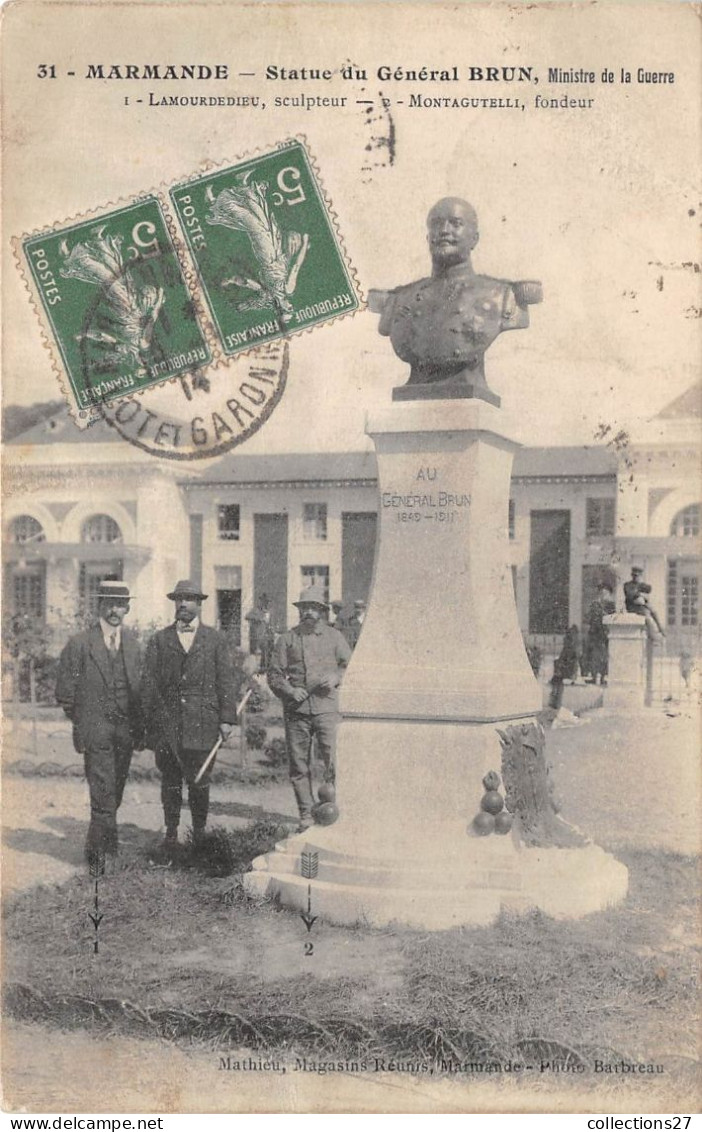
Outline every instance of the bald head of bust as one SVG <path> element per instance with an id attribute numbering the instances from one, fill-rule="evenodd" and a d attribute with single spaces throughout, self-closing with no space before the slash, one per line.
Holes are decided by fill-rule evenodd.
<path id="1" fill-rule="evenodd" d="M 479 240 L 477 213 L 469 203 L 461 198 L 448 197 L 440 200 L 432 207 L 427 217 L 427 236 L 434 269 L 440 270 L 462 263 L 470 263 L 470 255 Z"/>

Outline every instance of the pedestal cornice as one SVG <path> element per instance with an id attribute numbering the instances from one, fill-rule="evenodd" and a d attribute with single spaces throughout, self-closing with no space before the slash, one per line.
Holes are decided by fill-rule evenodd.
<path id="1" fill-rule="evenodd" d="M 523 446 L 514 436 L 514 425 L 501 409 L 477 399 L 469 399 L 460 401 L 441 401 L 395 402 L 390 406 L 370 413 L 366 421 L 366 433 L 374 438 L 386 434 L 461 434 L 468 433 L 483 434 L 486 440 L 491 435 L 513 450 Z"/>

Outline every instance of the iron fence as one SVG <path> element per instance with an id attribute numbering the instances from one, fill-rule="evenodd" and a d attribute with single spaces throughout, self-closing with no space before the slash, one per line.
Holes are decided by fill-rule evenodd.
<path id="1" fill-rule="evenodd" d="M 659 642 L 647 640 L 646 659 L 646 703 L 650 706 L 696 699 L 699 695 L 702 671 L 702 658 L 678 643 L 672 647 L 664 640 Z"/>
<path id="2" fill-rule="evenodd" d="M 540 681 L 548 682 L 553 674 L 554 661 L 563 649 L 564 634 L 554 634 L 522 633 L 525 647 L 534 671 Z"/>

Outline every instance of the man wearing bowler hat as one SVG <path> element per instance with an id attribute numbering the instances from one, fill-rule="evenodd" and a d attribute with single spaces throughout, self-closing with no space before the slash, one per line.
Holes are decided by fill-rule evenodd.
<path id="1" fill-rule="evenodd" d="M 89 788 L 91 817 L 86 842 L 86 855 L 92 873 L 104 871 L 105 855 L 113 859 L 118 850 L 117 812 L 121 803 L 134 749 L 142 749 L 144 745 L 140 694 L 141 672 L 141 652 L 136 636 L 121 625 L 130 607 L 131 596 L 127 585 L 116 579 L 104 579 L 98 585 L 98 624 L 70 639 L 61 653 L 55 696 L 73 725 L 73 742 L 76 751 L 84 756 L 85 773 Z"/>
<path id="2" fill-rule="evenodd" d="M 162 776 L 161 793 L 166 829 L 163 851 L 167 857 L 176 851 L 182 803 L 183 781 L 187 782 L 195 847 L 202 842 L 209 809 L 209 785 L 214 759 L 200 780 L 196 782 L 197 775 L 218 738 L 226 739 L 236 720 L 237 679 L 226 636 L 213 628 L 203 625 L 200 619 L 202 602 L 208 597 L 193 580 L 180 580 L 167 596 L 175 605 L 175 622 L 155 634 L 147 649 L 144 668 L 143 699 L 147 731 L 147 746 L 154 750 L 158 769 Z"/>
<path id="3" fill-rule="evenodd" d="M 302 591 L 299 601 L 294 603 L 299 610 L 300 624 L 277 638 L 268 672 L 269 687 L 283 703 L 290 776 L 300 815 L 300 831 L 310 827 L 314 802 L 311 768 L 313 738 L 316 738 L 318 753 L 326 767 L 325 779 L 333 779 L 336 730 L 339 718 L 338 705 L 338 688 L 345 668 L 351 656 L 351 650 L 342 634 L 330 626 L 326 618 L 329 606 L 323 591 L 315 586 Z"/>

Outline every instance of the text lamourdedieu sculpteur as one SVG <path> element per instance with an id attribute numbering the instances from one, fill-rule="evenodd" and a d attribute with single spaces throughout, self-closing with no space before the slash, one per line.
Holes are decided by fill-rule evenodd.
<path id="1" fill-rule="evenodd" d="M 412 368 L 407 384 L 393 389 L 393 400 L 410 400 L 476 397 L 499 406 L 501 400 L 487 386 L 484 370 L 484 353 L 502 331 L 528 327 L 529 321 L 528 306 L 542 301 L 542 284 L 532 281 L 511 282 L 475 273 L 471 261 L 471 253 L 479 238 L 477 216 L 472 206 L 460 198 L 449 197 L 441 200 L 430 210 L 427 218 L 428 240 L 432 261 L 432 275 L 391 291 L 370 291 L 370 310 L 381 314 L 379 333 L 390 337 L 395 353 Z"/>

